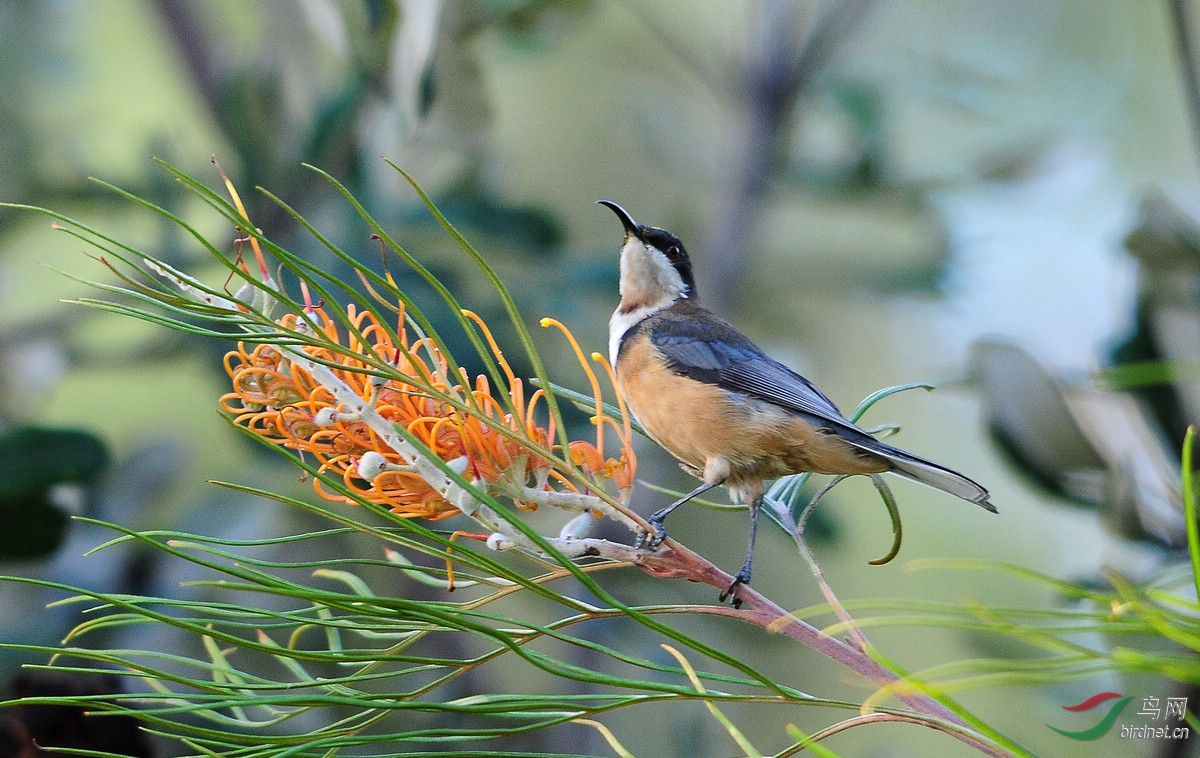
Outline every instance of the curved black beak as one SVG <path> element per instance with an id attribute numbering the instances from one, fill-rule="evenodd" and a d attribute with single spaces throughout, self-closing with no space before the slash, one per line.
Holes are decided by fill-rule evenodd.
<path id="1" fill-rule="evenodd" d="M 597 203 L 605 206 L 611 209 L 618 217 L 621 221 L 626 231 L 627 236 L 632 235 L 641 239 L 640 227 L 625 209 L 616 203 L 608 200 L 598 200 Z"/>

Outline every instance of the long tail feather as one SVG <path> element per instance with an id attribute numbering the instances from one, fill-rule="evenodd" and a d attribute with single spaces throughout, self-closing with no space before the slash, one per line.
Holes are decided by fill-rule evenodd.
<path id="1" fill-rule="evenodd" d="M 857 447 L 886 459 L 891 466 L 891 471 L 900 476 L 943 491 L 978 505 L 995 514 L 998 510 L 991 503 L 988 491 L 973 480 L 955 471 L 877 440 L 855 428 L 862 435 L 842 433 L 843 438 Z"/>
<path id="2" fill-rule="evenodd" d="M 889 447 L 884 455 L 892 465 L 894 473 L 909 479 L 943 491 L 980 506 L 993 513 L 998 511 L 991 503 L 988 491 L 973 480 L 953 470 L 898 449 Z"/>

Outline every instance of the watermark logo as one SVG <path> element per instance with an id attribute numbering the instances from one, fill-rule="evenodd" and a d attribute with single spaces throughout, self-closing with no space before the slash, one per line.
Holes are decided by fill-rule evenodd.
<path id="1" fill-rule="evenodd" d="M 1061 706 L 1065 710 L 1078 713 L 1104 708 L 1096 722 L 1090 727 L 1076 731 L 1066 730 L 1047 724 L 1050 729 L 1068 738 L 1083 741 L 1097 740 L 1111 730 L 1123 710 L 1135 697 L 1109 691 L 1096 694 L 1077 704 Z M 1142 707 L 1135 715 L 1154 722 L 1184 722 L 1187 709 L 1187 697 L 1167 697 L 1162 705 L 1159 697 L 1147 697 L 1142 699 Z M 1187 726 L 1174 726 L 1166 724 L 1143 724 L 1135 725 L 1123 724 L 1120 728 L 1120 737 L 1127 739 L 1187 739 L 1191 732 Z"/>
<path id="2" fill-rule="evenodd" d="M 1068 731 L 1048 724 L 1049 728 L 1062 735 L 1075 740 L 1088 741 L 1098 739 L 1109 731 L 1124 708 L 1132 700 L 1134 696 L 1123 696 L 1119 693 L 1110 691 L 1096 694 L 1077 704 L 1061 706 L 1064 710 L 1075 712 L 1090 711 L 1111 700 L 1117 700 L 1108 709 L 1100 720 L 1089 728 L 1077 731 Z"/>

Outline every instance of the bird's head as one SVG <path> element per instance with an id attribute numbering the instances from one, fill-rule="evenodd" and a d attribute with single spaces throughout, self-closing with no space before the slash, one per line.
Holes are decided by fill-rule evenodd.
<path id="1" fill-rule="evenodd" d="M 696 299 L 696 294 L 692 266 L 681 240 L 665 230 L 638 224 L 619 204 L 601 199 L 599 203 L 613 210 L 624 226 L 625 236 L 620 255 L 620 293 L 622 297 L 621 310 L 664 308 L 679 299 Z"/>

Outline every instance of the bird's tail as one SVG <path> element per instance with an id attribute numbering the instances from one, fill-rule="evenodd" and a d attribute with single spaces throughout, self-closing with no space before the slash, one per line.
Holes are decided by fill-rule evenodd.
<path id="1" fill-rule="evenodd" d="M 978 505 L 995 514 L 998 510 L 991 504 L 988 491 L 970 478 L 950 469 L 899 449 L 880 443 L 882 447 L 886 447 L 887 451 L 879 451 L 891 464 L 893 473 L 906 478 L 946 492 Z"/>
<path id="2" fill-rule="evenodd" d="M 877 440 L 858 429 L 854 429 L 858 434 L 843 434 L 845 439 L 861 449 L 884 458 L 890 465 L 890 470 L 900 476 L 943 491 L 978 505 L 991 512 L 996 513 L 996 509 L 990 502 L 988 491 L 973 480 L 955 471 Z"/>

